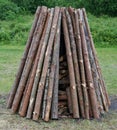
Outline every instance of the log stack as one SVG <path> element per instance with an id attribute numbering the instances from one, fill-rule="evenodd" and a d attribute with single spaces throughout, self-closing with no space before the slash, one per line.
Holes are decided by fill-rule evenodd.
<path id="1" fill-rule="evenodd" d="M 7 108 L 11 108 L 13 113 L 18 113 L 21 117 L 25 117 L 37 121 L 41 117 L 45 121 L 49 121 L 49 119 L 57 119 L 61 117 L 81 118 L 86 119 L 94 118 L 99 119 L 101 115 L 106 111 L 107 113 L 110 103 L 105 84 L 99 64 L 96 52 L 90 30 L 86 14 L 85 9 L 63 8 L 56 7 L 50 9 L 44 6 L 37 8 L 35 15 L 34 21 L 28 38 L 25 51 L 20 63 L 18 71 L 11 91 L 8 99 Z"/>

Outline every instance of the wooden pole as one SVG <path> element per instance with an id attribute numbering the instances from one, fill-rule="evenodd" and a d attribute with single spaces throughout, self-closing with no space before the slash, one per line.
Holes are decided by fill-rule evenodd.
<path id="1" fill-rule="evenodd" d="M 75 17 L 75 25 L 76 29 L 75 27 L 76 35 L 76 47 L 78 51 L 77 50 L 79 64 L 81 79 L 81 85 L 83 94 L 84 108 L 85 114 L 85 118 L 89 119 L 89 104 L 88 95 L 87 88 L 86 79 L 84 65 L 84 61 L 82 51 L 81 39 L 80 32 L 80 28 L 79 19 L 76 9 L 75 11 L 75 15 L 74 13 Z"/>
<path id="2" fill-rule="evenodd" d="M 40 7 L 38 7 L 36 11 L 34 20 L 31 28 L 29 36 L 27 41 L 25 50 L 19 66 L 19 67 L 15 80 L 10 93 L 7 104 L 7 108 L 11 108 L 15 95 L 15 94 L 17 90 L 18 86 L 22 73 L 25 63 L 25 61 L 26 61 L 30 46 L 31 46 L 31 44 L 34 33 L 37 23 L 39 16 L 40 11 Z"/>
<path id="3" fill-rule="evenodd" d="M 99 104 L 99 108 L 101 113 L 104 113 L 103 108 L 103 104 L 101 98 L 100 88 L 102 87 L 99 80 L 99 76 L 97 70 L 94 57 L 92 51 L 90 44 L 90 42 L 88 34 L 85 23 L 83 15 L 83 12 L 81 13 L 82 17 L 84 30 L 87 44 L 87 48 L 89 53 L 88 52 L 89 56 L 89 60 L 91 65 L 92 75 L 94 83 L 94 85 L 97 97 Z M 107 108 L 104 95 L 102 95 L 103 97 L 104 106 L 108 112 L 108 108 Z"/>
<path id="4" fill-rule="evenodd" d="M 58 22 L 58 28 L 59 32 L 57 32 L 56 36 L 56 40 L 55 40 L 57 43 L 57 49 L 58 47 L 56 54 L 56 68 L 55 73 L 54 84 L 53 95 L 52 102 L 51 115 L 51 119 L 58 119 L 58 94 L 59 80 L 59 60 L 60 46 L 60 42 L 61 28 L 61 14 L 60 14 Z"/>
<path id="5" fill-rule="evenodd" d="M 99 119 L 99 113 L 97 104 L 97 100 L 94 86 L 93 81 L 91 70 L 91 68 L 89 60 L 87 47 L 86 42 L 85 35 L 84 31 L 83 26 L 81 15 L 81 13 L 79 10 L 80 22 L 80 29 L 81 35 L 82 47 L 84 59 L 85 70 L 86 72 L 86 77 L 89 90 L 91 103 L 93 114 L 94 118 Z"/>
<path id="6" fill-rule="evenodd" d="M 75 76 L 77 87 L 78 95 L 79 103 L 78 104 L 80 109 L 81 115 L 84 119 L 85 116 L 84 109 L 83 96 L 81 86 L 80 76 L 79 67 L 77 53 L 76 49 L 76 45 L 73 31 L 72 22 L 70 18 L 70 16 L 68 12 L 67 11 L 66 9 L 66 15 L 68 26 L 68 28 L 70 40 L 72 53 L 73 62 L 74 68 Z M 75 30 L 75 27 L 74 28 Z"/>
<path id="7" fill-rule="evenodd" d="M 76 84 L 74 71 L 73 62 L 71 49 L 70 44 L 69 34 L 68 31 L 66 18 L 65 13 L 63 8 L 62 14 L 62 18 L 63 30 L 65 43 L 66 51 L 68 66 L 69 73 L 70 83 L 70 87 L 72 100 L 73 106 L 73 117 L 75 118 L 79 118 L 79 114 L 78 101 L 77 95 Z"/>
<path id="8" fill-rule="evenodd" d="M 45 56 L 43 67 L 40 81 L 38 87 L 38 89 L 36 99 L 34 110 L 33 115 L 33 120 L 38 120 L 40 112 L 41 105 L 42 101 L 42 99 L 44 88 L 46 78 L 47 70 L 48 70 L 49 58 L 52 52 L 52 48 L 54 41 L 53 43 L 56 30 L 57 24 L 57 23 L 59 15 L 60 8 L 59 7 L 55 7 L 54 16 L 51 30 L 49 39 L 48 44 L 47 50 Z"/>
<path id="9" fill-rule="evenodd" d="M 39 59 L 38 64 L 36 71 L 36 75 L 35 76 L 33 85 L 30 98 L 29 104 L 27 112 L 27 116 L 25 117 L 30 118 L 31 118 L 34 106 L 36 95 L 38 84 L 40 78 L 42 66 L 43 64 L 45 53 L 48 43 L 49 34 L 51 29 L 53 17 L 54 11 L 53 7 L 50 12 L 50 15 L 48 23 L 47 21 L 48 26 L 46 30 L 45 36 L 42 47 Z"/>
<path id="10" fill-rule="evenodd" d="M 67 87 L 66 90 L 68 102 L 69 113 L 72 114 L 73 114 L 72 102 L 71 98 L 70 87 Z"/>
<path id="11" fill-rule="evenodd" d="M 47 73 L 45 86 L 44 93 L 43 101 L 42 112 L 42 119 L 44 119 L 46 107 L 47 101 L 47 95 L 49 83 L 50 69 L 50 64 L 49 62 L 48 72 Z M 51 58 L 50 57 L 50 59 L 51 59 Z M 50 61 L 51 63 L 51 60 Z"/>
<path id="12" fill-rule="evenodd" d="M 28 60 L 24 67 L 22 74 L 21 80 L 20 80 L 18 88 L 13 102 L 12 109 L 12 110 L 14 114 L 17 110 L 18 109 L 18 105 L 19 105 L 23 90 L 24 90 L 27 79 L 29 75 L 30 70 L 33 60 L 34 57 L 38 46 L 39 42 L 42 32 L 46 18 L 47 12 L 47 7 L 42 6 L 44 7 L 42 7 L 42 12 L 40 14 L 40 22 L 38 21 L 39 22 L 39 26 L 37 26 L 36 30 L 33 37 L 32 44 L 31 51 L 28 55 Z"/>
<path id="13" fill-rule="evenodd" d="M 46 22 L 44 29 L 43 34 L 41 38 L 40 44 L 38 48 L 35 60 L 33 68 L 30 79 L 29 83 L 28 88 L 25 95 L 24 96 L 24 100 L 22 104 L 23 104 L 22 106 L 22 110 L 21 108 L 19 113 L 20 115 L 21 116 L 25 116 L 26 114 L 27 109 L 29 102 L 30 97 L 33 85 L 36 72 L 38 63 L 40 56 L 41 51 L 44 41 L 45 37 L 48 24 L 50 17 L 50 11 L 48 11 L 48 14 Z"/>
<path id="14" fill-rule="evenodd" d="M 44 120 L 47 121 L 49 121 L 50 112 L 52 101 L 52 96 L 54 99 L 53 95 L 53 91 L 55 86 L 54 87 L 55 83 L 55 73 L 57 65 L 57 57 L 59 61 L 59 56 L 58 58 L 59 53 L 60 41 L 60 29 L 61 25 L 60 27 L 61 23 L 61 14 L 59 14 L 58 23 L 57 27 L 56 32 L 54 43 L 53 54 L 51 66 L 50 75 L 49 80 L 49 84 L 47 96 L 47 102 L 45 114 Z M 58 80 L 57 78 L 56 80 Z"/>
<path id="15" fill-rule="evenodd" d="M 86 13 L 85 9 L 82 9 L 83 11 L 84 18 L 86 26 L 88 33 L 88 35 L 90 39 L 90 43 L 92 50 L 92 52 L 94 56 L 95 62 L 96 60 L 96 65 L 100 79 L 100 80 L 104 94 L 104 95 L 106 98 L 106 102 L 108 106 L 110 106 L 110 102 L 106 88 L 105 82 L 104 82 L 102 74 L 101 69 L 99 65 L 99 61 L 98 60 L 96 51 L 94 46 L 93 39 L 91 34 L 90 29 L 88 22 Z"/>

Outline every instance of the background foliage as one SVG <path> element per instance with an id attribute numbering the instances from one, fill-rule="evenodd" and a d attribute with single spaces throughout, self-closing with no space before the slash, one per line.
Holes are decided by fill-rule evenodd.
<path id="1" fill-rule="evenodd" d="M 26 44 L 26 42 L 30 28 L 34 18 L 34 13 L 38 5 L 44 5 L 49 7 L 60 6 L 71 6 L 77 8 L 81 7 L 85 7 L 88 15 L 88 18 L 91 30 L 93 36 L 94 42 L 97 47 L 104 47 L 117 46 L 117 16 L 117 0 L 69 0 L 0 0 L 0 45 L 7 44 L 17 44 L 22 45 Z M 111 17 L 114 16 L 116 17 Z"/>

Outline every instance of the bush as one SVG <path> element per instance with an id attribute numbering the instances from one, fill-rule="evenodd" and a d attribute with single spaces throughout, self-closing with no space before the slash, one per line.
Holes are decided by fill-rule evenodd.
<path id="1" fill-rule="evenodd" d="M 6 0 L 0 0 L 0 20 L 9 20 L 10 18 L 10 20 L 15 18 L 18 13 L 19 15 L 20 9 L 15 3 L 14 3 L 10 1 Z"/>
<path id="2" fill-rule="evenodd" d="M 88 1 L 84 0 L 81 0 L 81 6 L 85 7 L 87 10 L 88 11 L 95 15 L 99 15 L 106 14 L 112 16 L 117 16 L 117 0 L 86 0 Z"/>

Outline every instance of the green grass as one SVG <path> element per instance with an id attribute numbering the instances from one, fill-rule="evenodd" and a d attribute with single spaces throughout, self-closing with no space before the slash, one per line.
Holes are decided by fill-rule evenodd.
<path id="1" fill-rule="evenodd" d="M 22 56 L 24 48 L 24 46 L 10 46 L 6 45 L 4 46 L 0 46 L 0 93 L 8 93 L 10 90 L 15 78 L 15 74 L 16 74 L 18 67 L 19 62 L 20 64 L 20 60 Z M 116 95 L 117 93 L 117 84 L 116 86 L 117 80 L 117 71 L 116 73 L 117 67 L 117 48 L 97 48 L 98 55 L 100 63 L 103 73 L 104 78 L 107 86 L 107 89 L 110 95 Z"/>
<path id="2" fill-rule="evenodd" d="M 20 15 L 15 19 L 14 20 L 0 21 L 0 45 L 8 44 L 15 45 L 25 45 L 31 25 L 33 21 L 34 17 L 33 15 L 27 15 L 23 14 L 25 15 Z M 89 13 L 86 14 L 88 14 L 88 18 L 91 30 L 96 47 L 109 47 L 116 46 L 117 48 L 117 21 L 117 17 L 102 16 L 98 17 L 94 16 Z"/>
<path id="3" fill-rule="evenodd" d="M 24 46 L 10 46 L 6 45 L 8 46 L 0 46 L 0 93 L 8 93 L 10 90 L 12 85 L 15 78 L 16 70 L 17 72 L 18 64 L 20 63 L 20 59 L 22 55 Z"/>

